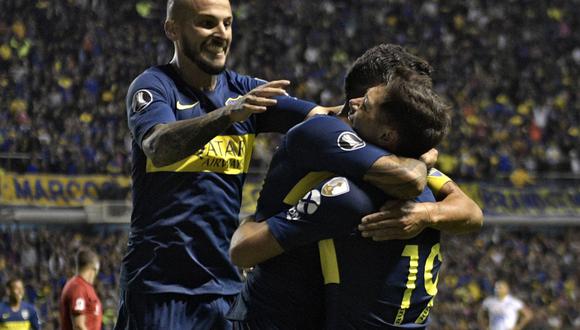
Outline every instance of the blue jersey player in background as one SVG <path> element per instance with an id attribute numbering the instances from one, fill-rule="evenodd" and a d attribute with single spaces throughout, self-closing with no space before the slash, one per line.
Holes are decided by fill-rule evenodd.
<path id="1" fill-rule="evenodd" d="M 18 278 L 8 280 L 6 286 L 8 297 L 7 301 L 0 302 L 0 330 L 25 330 L 32 329 L 37 330 L 41 329 L 40 322 L 35 306 L 27 302 L 23 301 L 24 293 L 24 285 L 22 280 Z"/>
<path id="2" fill-rule="evenodd" d="M 259 329 L 321 328 L 323 311 L 322 277 L 318 249 L 314 246 L 297 247 L 311 242 L 313 238 L 332 237 L 335 232 L 311 222 L 299 222 L 301 214 L 307 214 L 316 208 L 316 203 L 304 202 L 282 214 L 283 222 L 289 229 L 301 223 L 307 227 L 298 229 L 310 234 L 306 235 L 290 235 L 292 239 L 284 240 L 284 230 L 276 231 L 274 227 L 269 227 L 278 217 L 259 223 L 247 222 L 238 229 L 232 242 L 231 254 L 235 263 L 244 266 L 251 266 L 266 259 L 271 259 L 256 266 L 249 275 L 248 280 L 229 316 L 238 321 L 238 326 Z M 353 100 L 350 116 L 342 115 L 343 128 L 326 117 L 314 118 L 292 129 L 285 138 L 284 143 L 273 159 L 258 206 L 257 219 L 265 219 L 273 210 L 267 207 L 271 205 L 288 209 L 306 191 L 333 174 L 326 172 L 315 172 L 307 174 L 297 183 L 286 178 L 292 178 L 291 171 L 302 173 L 309 163 L 313 171 L 335 164 L 327 170 L 343 172 L 360 182 L 362 164 L 371 162 L 376 155 L 366 150 L 368 145 L 353 132 L 344 129 L 345 123 L 352 125 L 368 140 L 385 145 L 390 133 L 380 126 L 385 122 L 377 117 L 376 106 L 385 95 L 383 86 L 370 89 L 365 98 Z M 402 66 L 419 73 L 423 67 L 428 74 L 428 64 L 393 45 L 382 45 L 372 49 L 357 61 L 347 76 L 347 92 L 365 91 L 369 80 L 371 85 L 393 78 L 394 66 Z M 455 231 L 469 231 L 481 227 L 481 210 L 459 190 L 449 189 L 450 195 L 433 210 L 432 217 L 440 221 L 436 224 L 430 224 L 436 229 L 451 228 Z M 421 149 L 436 144 L 442 137 L 446 129 L 445 107 L 435 98 L 426 117 L 435 130 L 430 136 L 425 137 L 424 126 L 407 132 L 424 141 L 414 141 Z M 425 232 L 424 214 L 407 214 L 405 221 L 386 219 L 400 238 Z M 350 233 L 353 229 L 353 222 L 339 221 L 339 215 L 332 224 Z M 344 135 L 350 136 L 349 141 L 358 141 L 357 148 L 345 148 Z M 428 100 L 429 86 L 421 84 L 423 89 L 417 99 Z M 404 152 L 418 152 L 391 144 L 390 148 Z M 329 319 L 327 324 L 330 328 L 342 325 L 344 320 L 333 322 Z M 359 260 L 365 261 L 365 255 L 354 251 Z M 319 128 L 314 134 L 307 125 L 315 125 Z M 332 209 L 340 215 L 340 209 L 335 203 Z M 420 229 L 407 229 L 409 223 Z M 285 163 L 304 168 L 293 169 Z M 359 237 L 363 245 L 370 242 Z M 373 261 L 369 259 L 368 267 L 374 266 Z M 357 85 L 348 77 L 359 80 Z M 343 163 L 342 169 L 335 163 Z M 309 141 L 318 141 L 314 146 Z M 372 313 L 370 308 L 364 312 Z M 388 71 L 384 76 L 379 73 Z M 391 108 L 397 104 L 388 104 Z"/>
<path id="3" fill-rule="evenodd" d="M 224 316 L 233 298 L 240 290 L 241 280 L 236 267 L 231 264 L 227 253 L 231 237 L 238 224 L 242 186 L 248 170 L 255 135 L 264 132 L 284 132 L 310 115 L 334 110 L 286 96 L 287 80 L 266 82 L 224 69 L 232 38 L 232 11 L 228 0 L 169 0 L 167 6 L 167 16 L 164 27 L 166 35 L 174 44 L 174 57 L 169 64 L 151 67 L 138 76 L 130 86 L 126 99 L 128 123 L 133 138 L 132 147 L 133 208 L 128 246 L 121 270 L 121 302 L 116 329 L 226 329 L 230 327 Z"/>

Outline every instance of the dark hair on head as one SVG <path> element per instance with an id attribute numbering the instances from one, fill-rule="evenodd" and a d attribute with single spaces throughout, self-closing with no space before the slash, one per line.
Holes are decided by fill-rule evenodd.
<path id="1" fill-rule="evenodd" d="M 396 149 L 391 151 L 401 156 L 417 158 L 438 144 L 448 132 L 451 120 L 449 105 L 433 90 L 430 78 L 406 67 L 395 67 L 389 78 L 385 90 L 385 97 L 379 105 L 386 125 L 393 128 L 396 132 Z"/>
<path id="2" fill-rule="evenodd" d="M 98 255 L 96 253 L 89 249 L 80 249 L 77 253 L 75 259 L 76 266 L 77 272 L 82 270 L 86 268 L 99 261 Z"/>
<path id="3" fill-rule="evenodd" d="M 420 75 L 424 76 L 430 80 L 432 68 L 427 61 L 406 51 L 402 46 L 391 44 L 380 44 L 368 50 L 353 63 L 346 75 L 344 87 L 347 100 L 363 96 L 368 88 L 381 84 L 385 84 L 389 82 L 389 78 L 397 67 L 404 67 Z"/>

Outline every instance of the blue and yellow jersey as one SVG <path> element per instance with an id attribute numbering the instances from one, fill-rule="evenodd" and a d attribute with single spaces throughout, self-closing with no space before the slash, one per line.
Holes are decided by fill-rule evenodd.
<path id="1" fill-rule="evenodd" d="M 441 264 L 440 231 L 428 228 L 412 239 L 377 242 L 361 237 L 356 228 L 362 217 L 377 210 L 388 199 L 381 191 L 367 184 L 354 182 L 342 176 L 325 180 L 298 200 L 296 205 L 289 210 L 267 220 L 271 232 L 285 250 L 291 250 L 314 241 L 320 241 L 318 246 L 323 280 L 325 285 L 325 323 L 327 329 L 373 329 L 396 328 L 424 328 L 437 291 L 438 272 Z M 451 179 L 434 169 L 429 176 L 429 185 L 435 192 Z M 426 189 L 415 201 L 420 202 L 435 202 L 431 189 Z"/>
<path id="2" fill-rule="evenodd" d="M 288 132 L 274 156 L 258 201 L 256 219 L 263 220 L 288 209 L 294 204 L 292 200 L 303 196 L 305 187 L 309 189 L 325 178 L 333 176 L 332 172 L 361 179 L 375 161 L 388 153 L 381 149 L 364 142 L 350 127 L 337 117 L 325 116 L 316 116 L 296 126 Z M 250 274 L 228 317 L 237 320 L 247 320 L 259 318 L 267 318 L 280 329 L 317 329 L 322 325 L 323 291 L 319 258 L 315 242 L 307 246 L 300 247 L 257 265 Z"/>
<path id="3" fill-rule="evenodd" d="M 242 186 L 248 171 L 255 135 L 262 132 L 286 132 L 289 128 L 302 121 L 315 104 L 287 96 L 279 97 L 277 105 L 263 114 L 250 116 L 246 121 L 232 124 L 228 129 L 214 138 L 199 150 L 191 150 L 191 155 L 176 163 L 157 168 L 143 153 L 141 145 L 144 136 L 154 125 L 199 117 L 232 102 L 264 82 L 226 70 L 218 76 L 216 88 L 212 91 L 201 91 L 190 88 L 169 64 L 150 68 L 137 77 L 130 86 L 126 99 L 128 123 L 133 138 L 132 149 L 133 208 L 127 254 L 123 260 L 122 285 L 144 292 L 154 293 L 167 292 L 195 295 L 204 294 L 232 295 L 239 292 L 241 282 L 237 269 L 229 262 L 228 251 L 231 237 L 237 226 L 241 199 Z"/>
<path id="4" fill-rule="evenodd" d="M 40 329 L 40 322 L 35 307 L 31 304 L 24 302 L 22 302 L 19 310 L 14 312 L 7 302 L 0 302 L 0 330 L 26 330 L 33 329 L 37 330 Z"/>

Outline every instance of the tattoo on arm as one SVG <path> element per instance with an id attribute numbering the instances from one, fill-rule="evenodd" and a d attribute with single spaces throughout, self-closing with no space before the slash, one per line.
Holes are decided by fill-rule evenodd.
<path id="1" fill-rule="evenodd" d="M 168 124 L 160 124 L 156 126 L 144 137 L 142 145 L 144 153 L 150 158 L 155 166 L 165 166 L 171 164 L 191 155 L 201 148 L 217 135 L 221 133 L 231 125 L 230 112 L 228 108 L 224 107 L 215 110 L 203 116 L 186 120 L 179 121 Z"/>

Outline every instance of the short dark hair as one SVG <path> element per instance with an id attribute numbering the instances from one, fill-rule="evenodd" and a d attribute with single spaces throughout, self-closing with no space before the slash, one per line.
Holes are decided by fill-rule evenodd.
<path id="1" fill-rule="evenodd" d="M 89 249 L 80 249 L 77 253 L 75 259 L 76 267 L 77 271 L 81 271 L 81 270 L 86 268 L 99 261 L 98 255 L 93 251 Z"/>
<path id="2" fill-rule="evenodd" d="M 391 75 L 397 67 L 403 67 L 428 78 L 430 84 L 430 77 L 432 72 L 432 68 L 427 61 L 406 51 L 402 46 L 391 44 L 380 44 L 369 49 L 355 61 L 346 74 L 344 87 L 347 100 L 364 96 L 368 88 L 382 84 L 387 84 Z"/>
<path id="3" fill-rule="evenodd" d="M 399 66 L 395 67 L 386 84 L 385 97 L 379 104 L 385 125 L 392 128 L 396 133 L 397 138 L 393 152 L 401 156 L 417 158 L 438 144 L 447 133 L 451 122 L 450 107 L 432 88 L 430 78 L 406 67 Z"/>

